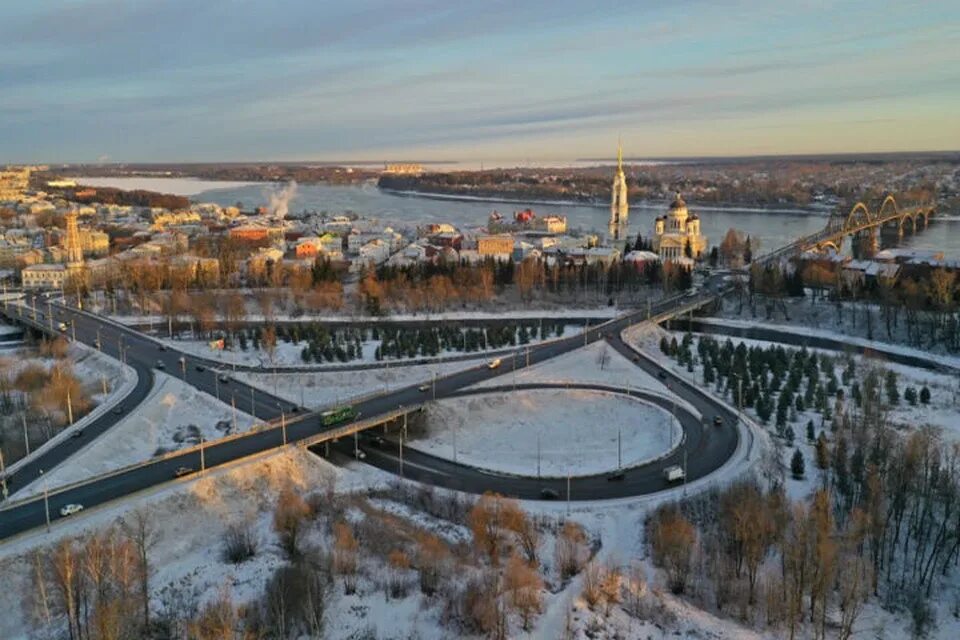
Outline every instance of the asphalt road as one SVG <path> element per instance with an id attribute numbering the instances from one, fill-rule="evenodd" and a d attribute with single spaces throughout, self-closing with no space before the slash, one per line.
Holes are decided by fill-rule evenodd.
<path id="1" fill-rule="evenodd" d="M 622 478 L 611 472 L 571 477 L 569 498 L 573 501 L 607 499 L 641 495 L 667 489 L 680 483 L 668 483 L 663 474 L 664 468 L 675 464 L 686 469 L 687 481 L 699 479 L 715 471 L 732 456 L 738 445 L 736 415 L 702 402 L 697 408 L 702 414 L 706 410 L 717 412 L 706 414 L 704 420 L 670 397 L 652 392 L 635 390 L 629 394 L 652 403 L 676 415 L 685 433 L 685 441 L 670 454 L 654 462 L 623 469 Z M 396 428 L 379 446 L 373 438 L 361 436 L 361 449 L 366 456 L 364 462 L 405 477 L 429 484 L 472 493 L 491 491 L 522 499 L 554 499 L 567 500 L 567 478 L 536 478 L 532 468 L 530 476 L 518 476 L 470 467 L 406 447 L 403 451 L 403 463 L 401 469 L 398 433 Z M 533 389 L 582 389 L 626 393 L 630 390 L 607 385 L 582 383 L 561 384 L 549 383 L 525 383 L 456 391 L 444 397 L 491 394 Z M 334 448 L 343 459 L 353 459 L 353 442 L 341 440 Z M 723 426 L 713 426 L 713 415 L 721 415 Z M 324 445 L 310 447 L 317 454 L 323 456 Z M 372 429 L 368 434 L 377 435 Z"/>
<path id="2" fill-rule="evenodd" d="M 195 471 L 232 461 L 282 445 L 280 429 L 250 433 L 208 446 L 201 450 L 176 454 L 121 473 L 102 477 L 50 494 L 48 510 L 42 496 L 0 510 L 0 539 L 43 525 L 47 509 L 52 520 L 58 519 L 61 506 L 77 503 L 89 507 L 170 481 L 180 466 Z M 205 361 L 171 349 L 161 350 L 153 339 L 103 318 L 52 304 L 52 323 L 68 322 L 70 336 L 103 350 L 138 368 L 162 367 L 198 389 L 237 405 L 237 409 L 267 420 L 293 415 L 293 406 L 273 395 L 231 379 L 224 384 Z M 573 337 L 531 346 L 517 357 L 504 358 L 499 369 L 478 365 L 435 380 L 435 397 L 447 397 L 470 385 L 508 372 L 515 366 L 534 365 L 606 337 L 620 351 L 634 355 L 618 338 L 619 331 L 646 318 L 646 310 L 630 313 Z M 617 483 L 596 480 L 577 487 L 575 499 L 597 499 L 662 490 L 662 468 L 672 463 L 665 460 L 646 471 L 634 470 L 628 474 L 629 482 Z M 688 448 L 688 477 L 701 477 L 720 466 L 736 448 L 736 434 L 730 428 L 732 440 L 721 437 L 698 438 L 696 448 Z M 415 384 L 352 404 L 365 418 L 421 403 L 426 397 Z M 313 413 L 286 427 L 287 442 L 295 442 L 328 430 Z M 699 397 L 690 386 L 666 373 L 680 395 L 698 407 L 704 415 L 724 415 L 721 406 Z M 490 489 L 487 477 L 461 481 L 455 488 L 478 493 Z M 651 312 L 656 315 L 698 297 L 675 297 L 653 305 Z M 65 441 L 63 459 L 95 434 Z M 466 469 L 460 466 L 433 470 L 433 479 L 438 481 L 442 474 L 458 477 Z M 539 484 L 506 493 L 529 496 L 541 492 Z M 50 325 L 46 303 L 37 306 L 37 319 Z M 109 413 L 100 432 L 124 416 Z M 640 357 L 639 365 L 655 373 L 657 365 Z M 18 473 L 11 482 L 26 483 L 34 478 Z M 423 481 L 431 481 L 430 471 L 424 469 Z M 392 471 L 389 460 L 383 458 L 383 468 Z M 426 468 L 427 458 L 413 463 Z M 726 415 L 724 421 L 731 425 L 732 416 Z M 134 406 L 123 406 L 128 413 Z"/>

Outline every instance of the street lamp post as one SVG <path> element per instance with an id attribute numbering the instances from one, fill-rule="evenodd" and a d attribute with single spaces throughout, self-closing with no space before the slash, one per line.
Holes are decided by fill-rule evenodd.
<path id="1" fill-rule="evenodd" d="M 622 467 L 622 448 L 621 444 L 622 440 L 621 435 L 621 429 L 618 425 L 617 453 L 618 461 L 617 466 L 618 472 Z"/>
<path id="2" fill-rule="evenodd" d="M 281 406 L 281 419 L 282 441 L 284 447 L 287 443 L 286 426 L 285 417 L 285 412 Z"/>
<path id="3" fill-rule="evenodd" d="M 402 479 L 403 476 L 403 433 L 399 440 L 399 474 Z"/>
<path id="4" fill-rule="evenodd" d="M 2 449 L 0 449 L 0 484 L 2 484 L 2 497 L 5 501 L 8 497 L 8 491 L 6 475 L 3 454 Z"/>
<path id="5" fill-rule="evenodd" d="M 30 455 L 30 446 L 29 441 L 28 430 L 25 411 L 21 412 L 22 422 L 25 444 L 26 455 Z"/>
<path id="6" fill-rule="evenodd" d="M 540 433 L 538 430 L 537 435 L 537 478 L 540 479 L 541 477 L 541 442 Z"/>
<path id="7" fill-rule="evenodd" d="M 43 485 L 43 493 L 45 513 L 46 525 L 46 532 L 49 533 L 50 531 L 50 516 L 48 492 L 48 487 L 43 468 L 39 472 L 42 479 Z"/>
<path id="8" fill-rule="evenodd" d="M 250 387 L 251 410 L 251 414 L 256 420 L 255 407 L 255 400 L 254 391 L 253 387 Z"/>

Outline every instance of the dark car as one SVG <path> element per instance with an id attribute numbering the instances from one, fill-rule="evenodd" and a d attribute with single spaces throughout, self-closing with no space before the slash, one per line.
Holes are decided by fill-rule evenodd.
<path id="1" fill-rule="evenodd" d="M 617 471 L 607 476 L 607 481 L 620 481 L 624 480 L 625 476 L 625 472 L 621 471 Z"/>
<path id="2" fill-rule="evenodd" d="M 541 499 L 546 500 L 556 500 L 560 498 L 560 494 L 556 490 L 549 488 L 542 488 L 540 494 Z"/>
<path id="3" fill-rule="evenodd" d="M 165 369 L 165 364 L 162 360 L 158 360 L 156 363 L 156 368 L 161 370 Z"/>
<path id="4" fill-rule="evenodd" d="M 198 363 L 195 367 L 196 371 L 201 372 L 205 371 L 205 367 L 203 365 L 199 364 Z"/>
<path id="5" fill-rule="evenodd" d="M 716 426 L 723 426 L 723 420 L 721 416 L 717 415 L 715 415 L 713 419 L 713 424 Z"/>
<path id="6" fill-rule="evenodd" d="M 229 383 L 229 377 L 224 374 L 219 374 L 218 376 L 218 380 L 221 384 L 225 384 Z"/>
<path id="7" fill-rule="evenodd" d="M 658 371 L 657 375 L 659 379 L 663 380 L 667 380 L 667 376 L 666 372 L 662 371 Z"/>
<path id="8" fill-rule="evenodd" d="M 115 414 L 119 415 L 123 413 L 123 407 L 121 406 L 115 406 L 112 412 Z"/>
<path id="9" fill-rule="evenodd" d="M 175 469 L 174 476 L 178 478 L 189 474 L 193 472 L 192 468 L 182 466 Z"/>
<path id="10" fill-rule="evenodd" d="M 159 348 L 160 351 L 167 351 L 167 347 L 163 344 L 161 343 L 158 348 Z"/>
<path id="11" fill-rule="evenodd" d="M 71 433 L 71 438 L 80 438 L 83 436 L 83 432 L 81 429 L 77 429 Z"/>

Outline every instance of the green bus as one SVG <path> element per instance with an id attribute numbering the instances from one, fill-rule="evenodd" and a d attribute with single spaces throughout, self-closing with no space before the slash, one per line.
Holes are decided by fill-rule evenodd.
<path id="1" fill-rule="evenodd" d="M 323 426 L 329 426 L 348 421 L 357 417 L 357 412 L 350 406 L 341 406 L 322 412 L 320 415 Z"/>

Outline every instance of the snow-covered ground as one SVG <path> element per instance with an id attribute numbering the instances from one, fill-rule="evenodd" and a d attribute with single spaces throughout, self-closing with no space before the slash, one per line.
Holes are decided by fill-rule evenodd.
<path id="1" fill-rule="evenodd" d="M 169 375 L 157 371 L 155 387 L 144 403 L 104 434 L 75 453 L 68 460 L 46 474 L 47 483 L 50 489 L 112 471 L 128 465 L 143 461 L 162 453 L 198 444 L 201 436 L 206 440 L 218 439 L 231 433 L 249 430 L 255 423 L 252 417 L 238 410 L 234 412 L 229 404 L 225 404 Z M 18 492 L 17 498 L 25 498 L 42 492 L 43 488 L 40 482 L 35 482 Z"/>
<path id="2" fill-rule="evenodd" d="M 603 473 L 617 468 L 619 439 L 622 467 L 632 467 L 665 454 L 680 442 L 682 435 L 680 428 L 668 413 L 646 402 L 619 394 L 577 389 L 543 389 L 504 394 L 486 394 L 441 400 L 428 406 L 426 417 L 426 433 L 411 440 L 409 447 L 471 466 L 505 473 L 534 476 L 539 472 L 544 477 L 579 476 Z"/>
<path id="3" fill-rule="evenodd" d="M 222 362 L 224 366 L 235 364 L 267 368 L 293 366 L 314 366 L 318 368 L 330 368 L 360 364 L 370 364 L 378 362 L 375 356 L 377 347 L 382 343 L 378 340 L 366 340 L 361 343 L 361 357 L 345 362 L 313 362 L 305 364 L 301 355 L 303 350 L 309 344 L 306 340 L 297 343 L 278 341 L 272 358 L 262 349 L 254 349 L 251 345 L 247 350 L 211 348 L 210 341 L 185 339 L 163 339 L 163 342 L 176 349 L 201 357 Z M 436 356 L 416 356 L 412 358 L 384 359 L 382 363 L 399 364 L 413 360 L 439 360 L 453 356 L 462 356 L 474 354 L 481 358 L 484 352 L 480 351 L 470 353 L 454 350 L 443 350 Z M 548 340 L 567 337 L 582 330 L 582 326 L 564 325 L 561 336 L 552 335 Z M 530 339 L 530 345 L 542 342 L 538 339 Z M 512 348 L 508 345 L 490 351 L 495 351 Z"/>
<path id="4" fill-rule="evenodd" d="M 311 408 L 323 407 L 357 398 L 375 392 L 382 392 L 431 380 L 434 375 L 441 376 L 481 364 L 486 359 L 478 359 L 425 365 L 387 366 L 386 362 L 382 368 L 355 371 L 296 373 L 262 373 L 238 372 L 230 374 L 234 378 L 274 394 L 290 402 Z"/>
<path id="5" fill-rule="evenodd" d="M 662 382 L 650 375 L 622 356 L 606 343 L 598 341 L 542 363 L 536 364 L 528 368 L 522 367 L 522 356 L 518 356 L 517 382 L 539 382 L 556 383 L 577 382 L 606 384 L 611 386 L 641 388 L 669 394 L 668 390 Z M 509 370 L 511 362 L 504 360 L 503 367 L 506 371 L 504 375 L 476 384 L 476 388 L 512 384 L 514 373 Z"/>

